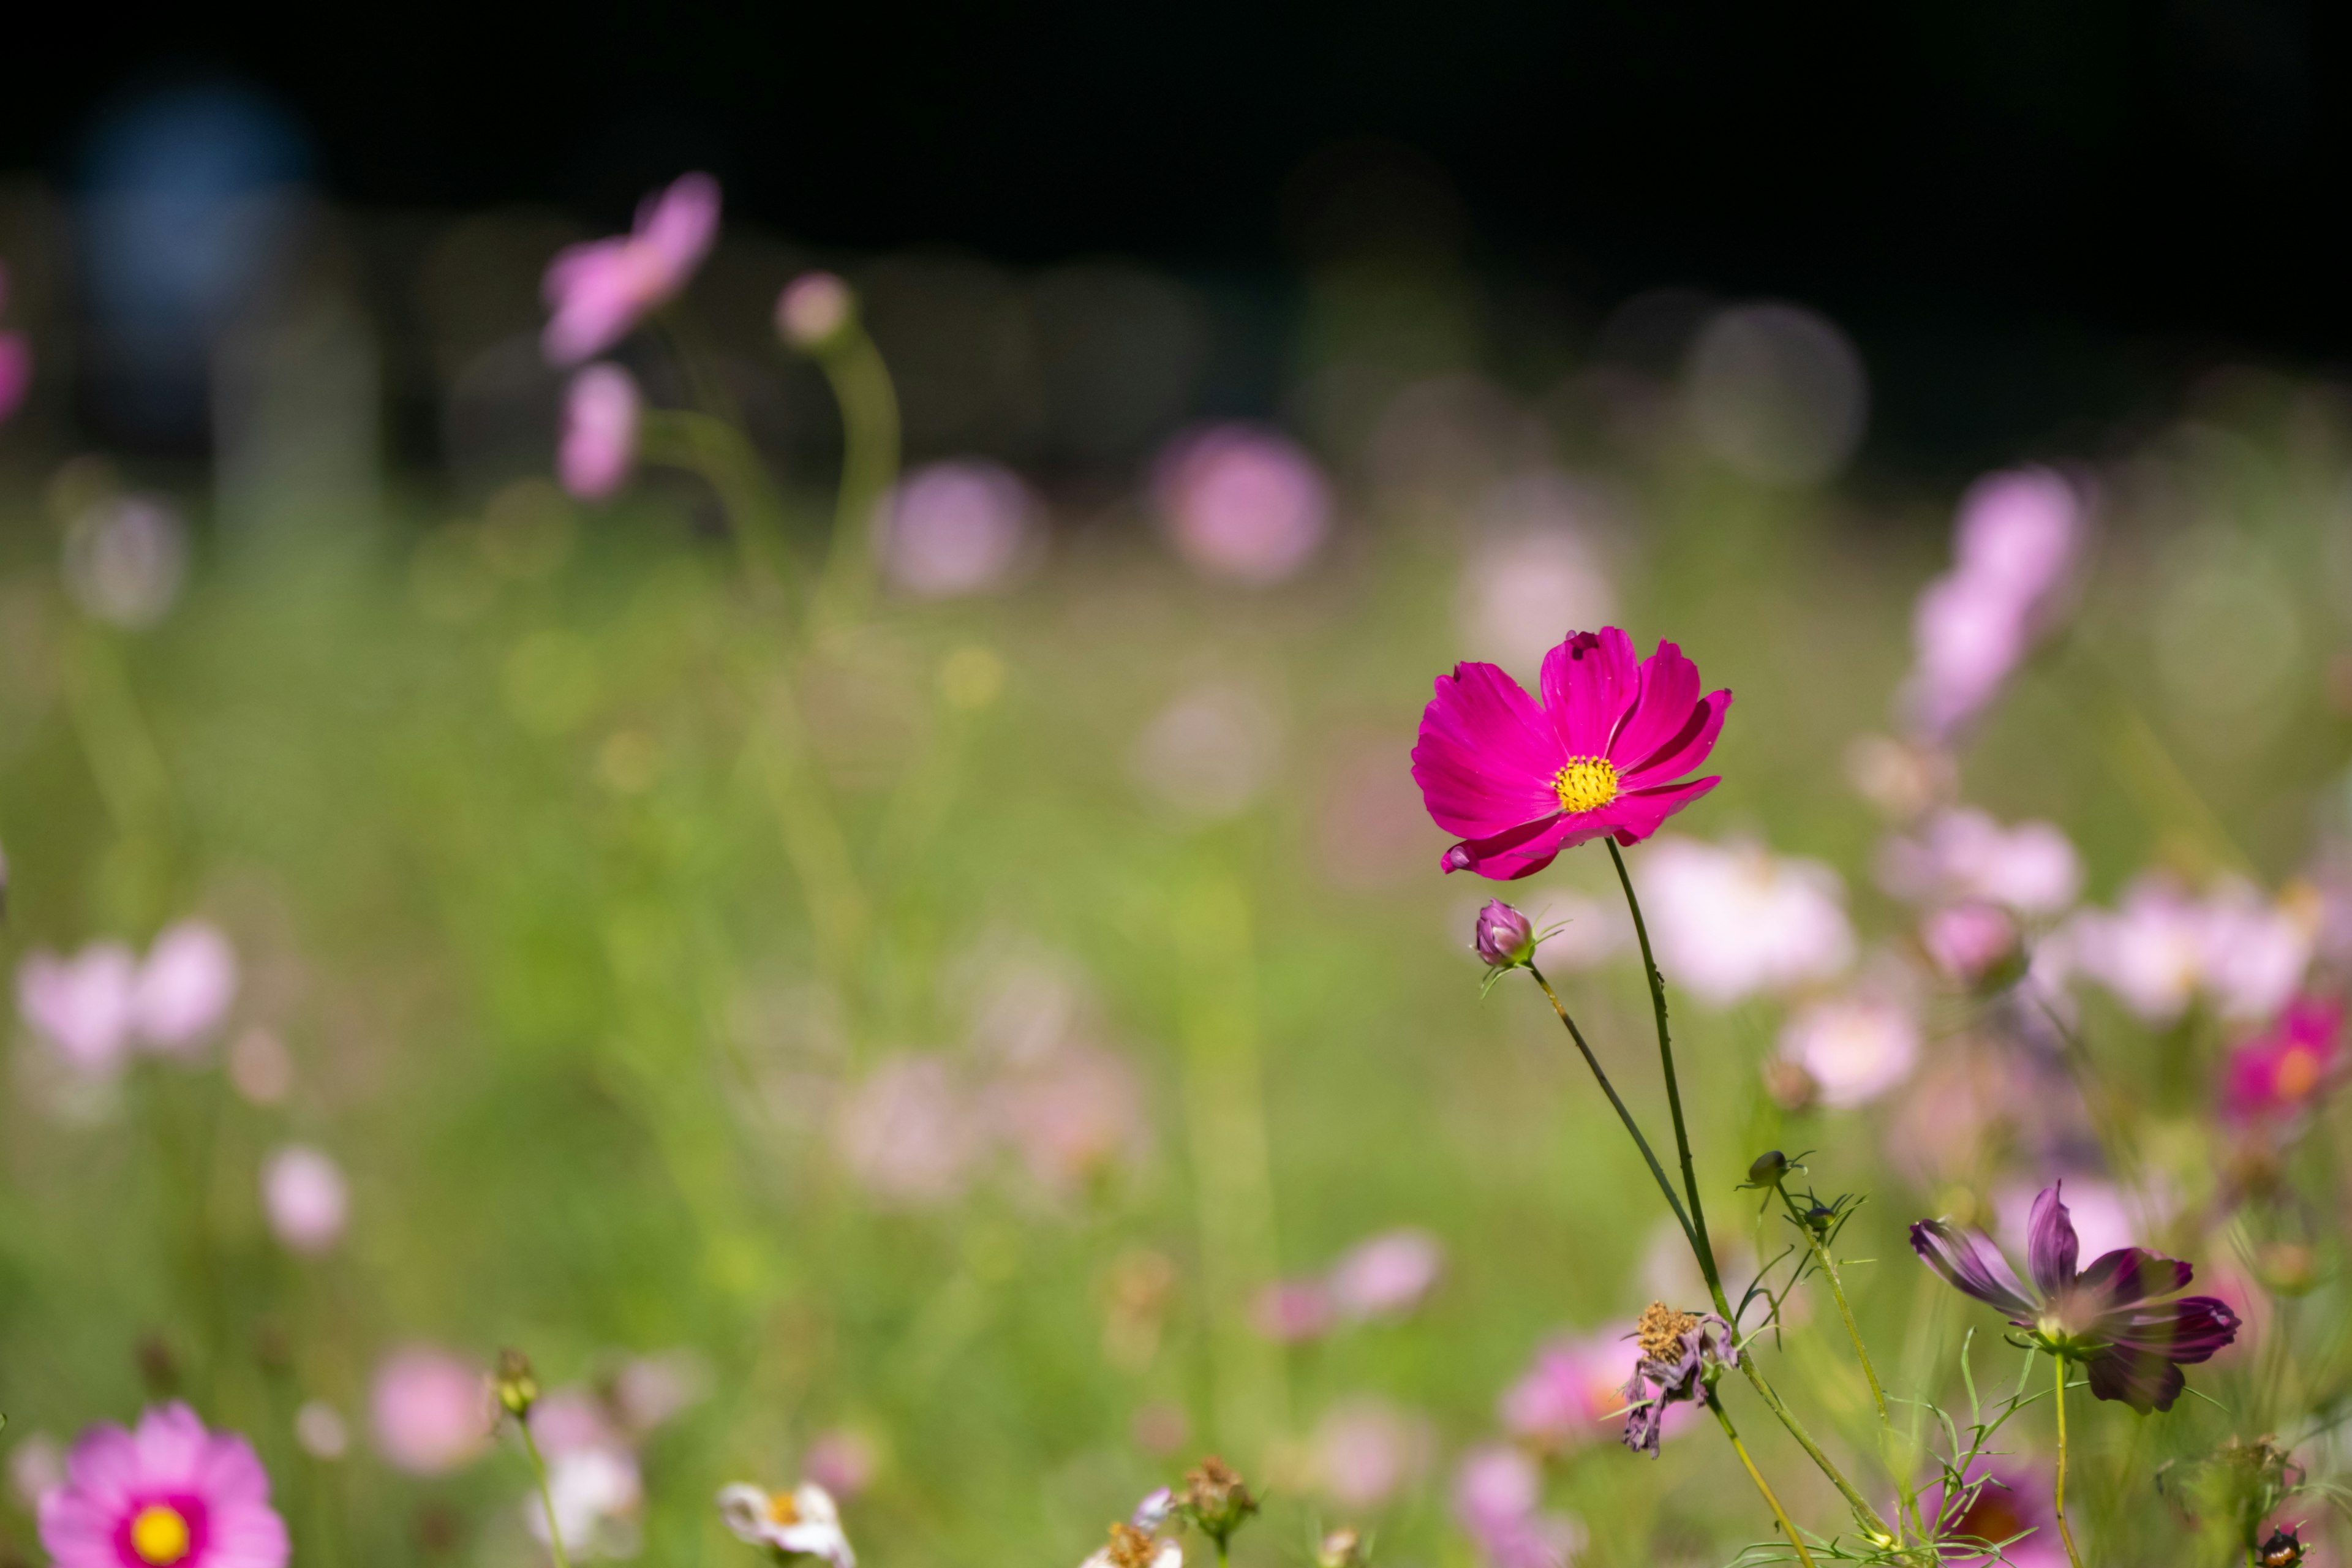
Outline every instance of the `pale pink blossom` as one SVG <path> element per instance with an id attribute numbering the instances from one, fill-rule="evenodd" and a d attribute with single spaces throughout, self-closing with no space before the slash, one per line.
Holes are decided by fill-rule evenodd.
<path id="1" fill-rule="evenodd" d="M 10 1449 L 7 1463 L 10 1483 L 19 1501 L 28 1510 L 37 1511 L 42 1497 L 67 1481 L 66 1451 L 55 1437 L 45 1432 L 37 1431 L 27 1434 Z"/>
<path id="2" fill-rule="evenodd" d="M 923 598 L 947 598 L 998 592 L 1009 584 L 1033 557 L 1042 533 L 1041 505 L 1027 485 L 1011 469 L 988 458 L 968 458 L 932 463 L 907 474 L 884 503 L 876 542 L 889 578 L 906 592 Z"/>
<path id="3" fill-rule="evenodd" d="M 2270 1017 L 2297 992 L 2313 956 L 2317 927 L 2317 909 L 2309 900 L 2272 900 L 2242 879 L 2222 878 L 2201 900 L 2164 872 L 2142 875 L 2126 889 L 2115 910 L 2085 910 L 2070 921 L 2065 935 L 2073 968 L 2106 987 L 2134 1015 L 2151 1026 L 2168 1026 L 2201 997 L 2225 1021 L 2257 1022 Z"/>
<path id="4" fill-rule="evenodd" d="M 1517 1448 L 1496 1443 L 1475 1448 L 1465 1457 L 1456 1472 L 1454 1502 L 1455 1516 L 1491 1568 L 1561 1568 L 1583 1547 L 1584 1530 L 1573 1517 L 1541 1510 L 1541 1478 L 1534 1460 Z"/>
<path id="5" fill-rule="evenodd" d="M 1963 497 L 1957 529 L 1954 569 L 1924 590 L 1915 615 L 1916 664 L 1903 696 L 1903 706 L 1917 733 L 1931 742 L 1948 739 L 1979 713 L 2062 612 L 2087 536 L 2082 500 L 2064 479 L 2047 469 L 2029 468 L 1986 476 Z"/>
<path id="6" fill-rule="evenodd" d="M 613 1375 L 612 1398 L 613 1408 L 632 1436 L 641 1437 L 664 1425 L 709 1396 L 712 1375 L 708 1363 L 693 1350 L 678 1349 L 627 1357 Z"/>
<path id="7" fill-rule="evenodd" d="M 185 1056 L 202 1046 L 218 1027 L 236 995 L 240 973 L 234 947 L 218 929 L 202 921 L 183 921 L 160 933 L 141 967 L 131 999 L 132 1030 L 146 1046 L 163 1055 Z"/>
<path id="8" fill-rule="evenodd" d="M 809 1479 L 838 1499 L 854 1500 L 870 1485 L 880 1461 L 874 1443 L 859 1432 L 836 1428 L 819 1433 L 811 1442 L 803 1461 L 803 1470 Z"/>
<path id="9" fill-rule="evenodd" d="M 1710 1005 L 1724 1007 L 1758 993 L 1775 993 L 1830 979 L 1846 968 L 1854 955 L 1854 938 L 1843 907 L 1843 885 L 1833 870 L 1818 861 L 1777 856 L 1758 843 L 1716 845 L 1684 837 L 1660 837 L 1633 866 L 1658 960 L 1670 985 L 1685 989 Z"/>
<path id="10" fill-rule="evenodd" d="M 602 499 L 618 490 L 628 479 L 635 464 L 643 397 L 634 378 L 619 365 L 600 362 L 583 368 L 572 376 L 566 390 L 562 430 L 557 462 L 558 476 L 565 490 L 584 500 Z"/>
<path id="11" fill-rule="evenodd" d="M 1908 1005 L 1890 995 L 1862 990 L 1807 1005 L 1789 1019 L 1779 1037 L 1780 1056 L 1801 1067 L 1816 1086 L 1821 1101 L 1831 1108 L 1851 1108 L 1871 1102 L 1904 1080 L 1916 1063 L 1920 1047 L 1919 1026 Z"/>
<path id="12" fill-rule="evenodd" d="M 441 1474 L 459 1468 L 482 1453 L 489 1444 L 496 1413 L 485 1369 L 457 1354 L 431 1346 L 407 1346 L 381 1363 L 373 1381 L 371 1415 L 375 1443 L 385 1458 L 396 1468 L 416 1474 Z"/>
<path id="13" fill-rule="evenodd" d="M 113 495 L 85 508 L 68 523 L 62 550 L 61 570 L 68 594 L 84 612 L 112 626 L 137 631 L 158 623 L 176 602 L 186 575 L 188 561 L 187 527 L 178 510 L 164 499 L 151 495 Z"/>
<path id="14" fill-rule="evenodd" d="M 1157 803 L 1183 816 L 1206 822 L 1236 816 L 1257 799 L 1273 781 L 1281 760 L 1283 736 L 1279 719 L 1263 698 L 1247 686 L 1221 683 L 1202 686 L 1182 693 L 1160 711 L 1138 736 L 1129 754 L 1129 771 L 1139 788 Z"/>
<path id="15" fill-rule="evenodd" d="M 327 1252 L 341 1239 L 348 1221 L 349 1190 L 340 1167 L 328 1154 L 313 1148 L 297 1145 L 279 1149 L 264 1164 L 261 1185 L 264 1210 L 272 1231 L 281 1244 L 297 1252 L 314 1254 Z"/>
<path id="16" fill-rule="evenodd" d="M 1571 1448 L 1600 1437 L 1614 1437 L 1610 1419 L 1623 1411 L 1628 1404 L 1624 1390 L 1641 1353 L 1633 1342 L 1634 1324 L 1629 1321 L 1606 1326 L 1589 1334 L 1559 1336 L 1541 1344 L 1529 1369 L 1502 1394 L 1497 1410 L 1505 1431 L 1517 1440 L 1548 1451 Z M 1696 1407 L 1675 1406 L 1668 1410 L 1664 1434 L 1672 1436 Z"/>
<path id="17" fill-rule="evenodd" d="M 1251 1322 L 1261 1335 L 1278 1343 L 1297 1343 L 1318 1338 L 1331 1331 L 1337 1316 L 1326 1287 L 1318 1280 L 1287 1280 L 1268 1285 L 1260 1289 L 1252 1302 Z"/>
<path id="18" fill-rule="evenodd" d="M 1531 668 L 1572 628 L 1609 624 L 1617 611 L 1615 594 L 1598 552 L 1579 519 L 1592 508 L 1575 486 L 1553 474 L 1540 474 L 1504 482 L 1487 492 L 1478 510 L 1491 531 L 1475 545 L 1465 564 L 1456 592 L 1456 623 L 1468 655 L 1507 667 Z"/>
<path id="19" fill-rule="evenodd" d="M 239 1033 L 228 1048 L 226 1065 L 231 1084 L 243 1098 L 257 1105 L 272 1106 L 282 1103 L 292 1091 L 295 1068 L 290 1054 L 274 1031 L 256 1025 Z"/>
<path id="20" fill-rule="evenodd" d="M 121 1065 L 131 1045 L 132 995 L 138 980 L 138 962 L 130 949 L 118 942 L 91 943 L 68 959 L 38 949 L 21 962 L 16 978 L 19 1014 L 76 1071 L 91 1076 L 110 1075 Z"/>
<path id="21" fill-rule="evenodd" d="M 1243 424 L 1222 424 L 1187 431 L 1164 449 L 1156 465 L 1153 487 L 1160 513 L 1181 552 L 1198 570 L 1254 586 L 1266 586 L 1295 575 L 1317 552 L 1331 523 L 1332 500 L 1328 484 L 1312 458 L 1291 440 L 1273 431 Z"/>
<path id="22" fill-rule="evenodd" d="M 1405 1315 L 1416 1308 L 1437 1281 L 1444 1265 L 1444 1249 L 1434 1235 L 1416 1228 L 1404 1228 L 1376 1235 L 1343 1255 L 1328 1275 L 1324 1287 L 1335 1311 L 1344 1319 L 1393 1318 Z"/>
<path id="23" fill-rule="evenodd" d="M 1952 980 L 1972 984 L 1991 973 L 2020 952 L 2021 936 L 2015 919 L 2007 910 L 1987 902 L 1968 902 L 1929 911 L 1919 923 L 1920 943 L 1938 971 Z"/>
<path id="24" fill-rule="evenodd" d="M 1031 1177 L 1048 1192 L 1074 1197 L 1117 1163 L 1136 1158 L 1149 1138 L 1141 1089 L 1132 1067 L 1118 1054 L 1100 1047 L 1071 1044 L 1057 1046 L 1040 1058 L 1014 1068 L 992 1090 L 989 1099 L 996 1128 L 1017 1152 Z"/>
<path id="25" fill-rule="evenodd" d="M 1878 868 L 1880 884 L 1895 896 L 1926 906 L 1972 900 L 1999 905 L 2031 918 L 2062 914 L 2079 896 L 2082 876 L 2081 859 L 2063 831 L 2048 822 L 2028 821 L 2005 828 L 1981 811 L 1962 808 L 1936 813 L 1915 836 L 1889 837 L 1881 848 Z"/>
<path id="26" fill-rule="evenodd" d="M 549 1456 L 546 1499 L 532 1491 L 520 1504 L 523 1524 L 543 1546 L 550 1541 L 548 1512 L 552 1508 L 555 1525 L 570 1555 L 575 1559 L 636 1556 L 641 1545 L 640 1516 L 645 1500 L 637 1458 L 625 1448 L 587 1447 Z"/>
<path id="27" fill-rule="evenodd" d="M 305 1402 L 297 1411 L 294 1425 L 297 1445 L 307 1454 L 315 1458 L 330 1461 L 341 1459 L 349 1450 L 349 1429 L 341 1415 L 332 1405 L 318 1398 Z"/>
<path id="28" fill-rule="evenodd" d="M 679 293 L 717 238 L 720 202 L 719 185 L 709 174 L 688 174 L 641 204 L 632 234 L 570 247 L 556 255 L 544 278 L 544 295 L 553 312 L 541 340 L 548 362 L 562 368 L 575 365 L 605 351 L 633 330 L 641 319 Z"/>
<path id="29" fill-rule="evenodd" d="M 833 1142 L 845 1167 L 873 1198 L 894 1206 L 927 1206 L 945 1203 L 963 1192 L 982 1146 L 984 1130 L 949 1063 L 939 1057 L 909 1054 L 885 1061 L 852 1089 L 835 1117 Z"/>
<path id="30" fill-rule="evenodd" d="M 852 318 L 856 301 L 849 287 L 839 276 L 824 271 L 810 271 L 793 279 L 780 294 L 775 311 L 777 330 L 785 342 L 804 350 L 821 347 L 844 330 Z"/>
<path id="31" fill-rule="evenodd" d="M 1384 1400 L 1361 1396 L 1336 1404 L 1318 1423 L 1309 1441 L 1308 1466 L 1316 1490 L 1352 1515 L 1375 1510 L 1388 1502 L 1427 1466 L 1432 1438 L 1426 1424 Z"/>

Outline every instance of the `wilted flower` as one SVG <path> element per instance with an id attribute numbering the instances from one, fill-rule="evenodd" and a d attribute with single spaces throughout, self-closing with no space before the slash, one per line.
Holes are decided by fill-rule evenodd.
<path id="1" fill-rule="evenodd" d="M 1182 1517 L 1218 1544 L 1222 1555 L 1231 1537 L 1260 1507 L 1241 1476 L 1217 1456 L 1211 1453 L 1185 1476 L 1185 1484 L 1175 1503 Z"/>
<path id="2" fill-rule="evenodd" d="M 556 472 L 564 489 L 574 496 L 592 500 L 611 495 L 625 483 L 635 464 L 643 398 L 635 381 L 622 366 L 600 362 L 583 368 L 571 378 L 566 393 Z"/>
<path id="3" fill-rule="evenodd" d="M 1854 938 L 1844 910 L 1843 883 L 1832 869 L 1818 861 L 1776 855 L 1757 844 L 1717 845 L 1672 837 L 1656 842 L 1645 858 L 1644 903 L 1659 964 L 1681 985 L 1711 1005 L 1726 1006 L 1759 992 L 1776 992 L 1826 980 L 1844 970 L 1853 958 Z"/>
<path id="4" fill-rule="evenodd" d="M 639 1519 L 644 1500 L 642 1479 L 636 1458 L 625 1448 L 608 1447 L 574 1449 L 551 1456 L 547 1465 L 547 1499 L 531 1496 L 520 1505 L 527 1530 L 544 1545 L 550 1541 L 548 1512 L 552 1508 L 556 1529 L 569 1553 L 575 1557 L 627 1557 L 635 1555 L 642 1544 Z"/>
<path id="5" fill-rule="evenodd" d="M 1717 1315 L 1683 1313 L 1654 1300 L 1644 1311 L 1635 1330 L 1640 1357 L 1621 1394 L 1629 1407 L 1622 1440 L 1630 1450 L 1656 1458 L 1668 1407 L 1704 1399 L 1722 1367 L 1738 1365 L 1740 1352 L 1731 1327 Z"/>
<path id="6" fill-rule="evenodd" d="M 37 1508 L 40 1540 L 58 1568 L 283 1568 L 290 1552 L 287 1530 L 269 1502 L 269 1479 L 247 1441 L 235 1434 L 209 1432 L 187 1406 L 177 1403 L 147 1409 L 133 1431 L 108 1424 L 93 1427 L 77 1442 L 68 1457 L 66 1482 L 42 1496 Z"/>
<path id="7" fill-rule="evenodd" d="M 792 1491 L 771 1493 L 754 1485 L 737 1483 L 722 1488 L 716 1500 L 722 1521 L 740 1541 L 771 1548 L 780 1558 L 814 1557 L 839 1568 L 855 1568 L 856 1557 L 842 1528 L 835 1500 L 823 1487 L 805 1481 Z"/>
<path id="8" fill-rule="evenodd" d="M 1527 964 L 1532 959 L 1536 946 L 1536 935 L 1531 922 L 1518 910 L 1499 900 L 1491 900 L 1478 911 L 1474 945 L 1481 960 L 1493 968 L 1510 968 Z"/>
<path id="9" fill-rule="evenodd" d="M 2228 1114 L 2240 1121 L 2288 1118 L 2308 1109 L 2338 1075 L 2341 1065 L 2344 1009 L 2340 1003 L 2305 996 L 2292 1003 L 2264 1032 L 2232 1049 L 2225 1067 L 2223 1100 Z"/>
<path id="10" fill-rule="evenodd" d="M 134 630 L 157 623 L 177 599 L 187 568 L 186 526 L 176 510 L 160 499 L 144 496 L 110 496 L 98 501 L 77 515 L 66 530 L 61 567 L 68 593 L 85 613 L 111 625 Z"/>
<path id="11" fill-rule="evenodd" d="M 2085 1363 L 2094 1396 L 2124 1402 L 2141 1412 L 2169 1409 L 2185 1385 L 2181 1364 L 2202 1363 L 2234 1339 L 2240 1325 L 2236 1313 L 2220 1299 L 2203 1295 L 2159 1304 L 2153 1300 L 2185 1289 L 2194 1275 L 2189 1265 L 2132 1247 L 2108 1251 L 2078 1273 L 2078 1237 L 2055 1184 L 2038 1196 L 2030 1223 L 2029 1258 L 2035 1290 L 2031 1295 L 2015 1279 L 1996 1247 L 1990 1262 L 1966 1236 L 1942 1220 L 1919 1220 L 1911 1226 L 1912 1245 L 1922 1260 L 1954 1287 L 2003 1312 L 2049 1353 Z"/>
<path id="12" fill-rule="evenodd" d="M 1153 1533 L 1157 1527 L 1120 1521 L 1109 1526 L 1109 1542 L 1085 1559 L 1080 1568 L 1181 1568 L 1182 1553 L 1181 1543 L 1173 1539 L 1160 1539 Z"/>
<path id="13" fill-rule="evenodd" d="M 1904 1080 L 1916 1062 L 1920 1046 L 1919 1026 L 1910 1008 L 1893 997 L 1859 991 L 1810 1005 L 1792 1016 L 1780 1036 L 1780 1056 L 1802 1068 L 1816 1089 L 1821 1102 L 1834 1109 L 1866 1104 Z"/>
<path id="14" fill-rule="evenodd" d="M 720 203 L 719 185 L 709 174 L 688 174 L 643 202 L 632 234 L 566 247 L 554 258 L 544 277 L 543 292 L 553 311 L 541 341 L 548 362 L 562 368 L 575 365 L 605 351 L 629 332 L 646 314 L 667 302 L 682 289 L 716 239 Z"/>
<path id="15" fill-rule="evenodd" d="M 780 293 L 775 314 L 778 333 L 789 344 L 807 351 L 825 345 L 849 324 L 856 312 L 856 299 L 848 285 L 835 273 L 813 270 L 796 278 Z"/>
<path id="16" fill-rule="evenodd" d="M 1159 458 L 1152 481 L 1158 507 L 1180 551 L 1192 565 L 1204 573 L 1265 587 L 1290 577 L 1307 563 L 1328 530 L 1332 502 L 1328 483 L 1311 457 L 1278 433 L 1246 425 L 1224 423 L 1189 432 L 1175 438 Z"/>
<path id="17" fill-rule="evenodd" d="M 281 1148 L 265 1163 L 261 1181 L 263 1208 L 273 1233 L 283 1245 L 297 1252 L 320 1253 L 331 1248 L 343 1234 L 348 1216 L 348 1188 L 340 1168 L 329 1155 L 313 1148 L 297 1145 Z"/>
<path id="18" fill-rule="evenodd" d="M 1403 1316 L 1417 1307 L 1435 1283 L 1443 1268 L 1444 1250 L 1436 1237 L 1418 1228 L 1403 1228 L 1377 1235 L 1349 1250 L 1334 1265 L 1324 1286 L 1333 1309 L 1343 1318 L 1359 1319 Z"/>
<path id="19" fill-rule="evenodd" d="M 890 579 L 908 592 L 923 598 L 945 598 L 994 592 L 1005 586 L 1029 561 L 1039 532 L 1039 502 L 1029 488 L 1012 469 L 987 458 L 969 458 L 931 463 L 905 476 L 884 502 L 876 541 Z"/>
<path id="20" fill-rule="evenodd" d="M 416 1474 L 440 1474 L 460 1468 L 484 1451 L 492 1433 L 494 1411 L 483 1370 L 464 1358 L 435 1347 L 415 1346 L 395 1352 L 382 1363 L 375 1376 L 372 1399 L 372 1422 L 377 1447 L 394 1467 Z"/>
<path id="21" fill-rule="evenodd" d="M 2035 1479 L 2016 1466 L 1991 1462 L 1972 1472 L 1965 1483 L 1948 1491 L 1938 1486 L 1921 1496 L 1922 1516 L 1945 1551 L 1937 1561 L 1977 1568 L 1990 1568 L 1997 1563 L 2014 1568 L 2066 1568 L 2067 1558 L 2050 1507 L 2043 1501 Z M 1989 1549 L 1980 1555 L 1961 1554 L 1953 1548 L 1977 1544 Z"/>
<path id="22" fill-rule="evenodd" d="M 1729 705 L 1727 689 L 1702 696 L 1697 670 L 1675 644 L 1663 642 L 1650 658 L 1639 661 L 1624 632 L 1610 626 L 1598 633 L 1576 633 L 1546 657 L 1541 674 L 1542 708 L 1496 666 L 1465 661 L 1440 679 L 1421 722 L 1412 771 L 1437 826 L 1464 838 L 1442 858 L 1444 870 L 1469 869 L 1496 879 L 1519 879 L 1542 869 L 1562 850 L 1611 834 L 1628 846 L 1654 834 L 1664 820 L 1714 787 L 1717 777 L 1675 783 L 1707 759 Z"/>

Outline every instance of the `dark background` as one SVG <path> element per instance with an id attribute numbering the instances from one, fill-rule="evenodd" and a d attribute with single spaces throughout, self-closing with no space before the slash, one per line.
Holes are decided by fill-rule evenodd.
<path id="1" fill-rule="evenodd" d="M 232 74 L 277 96 L 316 137 L 327 190 L 358 205 L 448 209 L 530 199 L 617 226 L 647 184 L 691 164 L 720 173 L 734 213 L 824 247 L 955 244 L 1013 262 L 1118 251 L 1193 272 L 1288 274 L 1314 260 L 1300 195 L 1335 150 L 1372 146 L 1424 169 L 1457 211 L 1419 214 L 1485 276 L 1564 291 L 1598 311 L 1639 289 L 1670 283 L 1805 300 L 1845 322 L 1871 359 L 1878 396 L 1874 440 L 1951 455 L 2067 437 L 2070 426 L 2139 409 L 2195 368 L 2234 358 L 2316 371 L 2352 357 L 2340 22 L 2296 0 L 2145 4 L 2012 0 L 1844 5 L 1508 4 L 1140 6 L 1051 0 L 1008 6 L 582 5 L 563 13 L 439 5 L 243 18 L 202 7 L 121 11 L 19 49 L 0 102 L 0 165 L 71 180 L 79 131 L 110 98 L 189 73 Z"/>

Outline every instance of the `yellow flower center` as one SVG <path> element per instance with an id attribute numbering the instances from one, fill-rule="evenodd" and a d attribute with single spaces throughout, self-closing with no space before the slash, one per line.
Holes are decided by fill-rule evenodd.
<path id="1" fill-rule="evenodd" d="M 2316 1086 L 2321 1076 L 2319 1061 L 2315 1052 L 2298 1047 L 2289 1049 L 2281 1058 L 2274 1079 L 2277 1093 L 2283 1099 L 2300 1100 L 2310 1094 Z"/>
<path id="2" fill-rule="evenodd" d="M 789 1527 L 801 1522 L 801 1516 L 795 1497 L 791 1492 L 782 1492 L 772 1495 L 767 1508 L 770 1521 L 778 1526 Z"/>
<path id="3" fill-rule="evenodd" d="M 1563 812 L 1579 813 L 1599 809 L 1613 801 L 1619 794 L 1619 775 L 1613 764 L 1605 758 L 1595 756 L 1571 757 L 1555 776 L 1554 788 Z"/>
<path id="4" fill-rule="evenodd" d="M 190 1533 L 186 1521 L 179 1511 L 163 1504 L 151 1504 L 136 1514 L 131 1528 L 131 1544 L 142 1561 L 157 1568 L 166 1568 L 180 1562 L 189 1553 Z"/>

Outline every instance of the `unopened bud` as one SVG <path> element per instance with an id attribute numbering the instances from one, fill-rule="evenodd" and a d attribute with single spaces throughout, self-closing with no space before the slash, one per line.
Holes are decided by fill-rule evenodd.
<path id="1" fill-rule="evenodd" d="M 1358 1531 L 1351 1528 L 1339 1528 L 1326 1534 L 1318 1545 L 1316 1556 L 1317 1568 L 1360 1568 L 1365 1560 L 1363 1542 Z"/>
<path id="2" fill-rule="evenodd" d="M 1198 1468 L 1188 1473 L 1181 1504 L 1186 1518 L 1218 1545 L 1222 1553 L 1230 1537 L 1260 1507 L 1241 1477 L 1214 1454 L 1205 1457 Z"/>
<path id="3" fill-rule="evenodd" d="M 1759 1187 L 1777 1185 L 1784 1177 L 1789 1168 L 1789 1161 L 1780 1150 L 1770 1150 L 1759 1156 L 1752 1162 L 1748 1173 L 1749 1183 Z"/>
<path id="4" fill-rule="evenodd" d="M 500 1351 L 493 1381 L 493 1388 L 499 1404 L 505 1410 L 518 1418 L 525 1417 L 539 1397 L 540 1390 L 529 1359 L 520 1351 L 509 1348 Z"/>
<path id="5" fill-rule="evenodd" d="M 825 346 L 845 330 L 855 317 L 856 300 L 848 285 L 836 274 L 814 270 L 794 279 L 782 291 L 775 312 L 778 331 L 786 342 L 799 349 L 814 350 Z"/>
<path id="6" fill-rule="evenodd" d="M 1534 953 L 1537 940 L 1531 923 L 1522 912 L 1498 900 L 1490 900 L 1480 910 L 1476 919 L 1475 946 L 1479 957 L 1492 968 L 1506 969 L 1529 964 Z"/>

